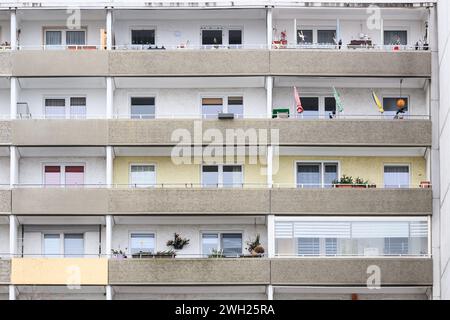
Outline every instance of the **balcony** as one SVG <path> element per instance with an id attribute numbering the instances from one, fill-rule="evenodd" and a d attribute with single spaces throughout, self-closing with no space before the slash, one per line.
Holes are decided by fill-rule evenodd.
<path id="1" fill-rule="evenodd" d="M 398 147 L 409 146 L 425 147 L 431 145 L 431 121 L 426 119 L 417 119 L 413 118 L 401 120 L 383 119 L 372 120 L 362 119 L 305 120 L 295 119 L 251 119 L 221 120 L 180 119 L 174 120 L 164 119 L 142 120 L 113 120 L 99 119 L 71 120 L 67 119 L 17 120 L 0 122 L 0 129 L 3 133 L 0 143 L 22 146 L 39 146 L 43 145 L 58 146 L 95 146 L 104 145 L 131 146 L 135 145 L 144 146 L 173 146 L 179 141 L 173 140 L 172 135 L 177 129 L 187 130 L 193 138 L 195 133 L 200 133 L 202 138 L 204 133 L 209 129 L 218 129 L 225 139 L 227 131 L 241 132 L 250 136 L 253 132 L 257 135 L 260 129 L 266 129 L 267 142 L 271 142 L 271 130 L 277 130 L 279 134 L 278 144 L 288 146 L 382 146 Z M 196 144 L 204 144 L 205 141 L 191 141 Z M 56 136 L 54 132 L 61 133 Z M 235 139 L 234 143 L 240 143 Z"/>
<path id="2" fill-rule="evenodd" d="M 98 259 L 94 258 L 90 259 L 80 258 L 13 258 L 11 264 L 11 283 L 17 285 L 108 285 L 108 259 Z"/>
<path id="3" fill-rule="evenodd" d="M 11 212 L 11 190 L 5 189 L 6 186 L 0 186 L 0 214 L 10 214 Z"/>
<path id="4" fill-rule="evenodd" d="M 109 261 L 109 283 L 112 285 L 142 285 L 146 284 L 157 285 L 171 285 L 180 284 L 187 285 L 191 284 L 212 285 L 230 285 L 235 284 L 244 285 L 248 284 L 255 285 L 262 285 L 270 283 L 270 261 L 265 259 L 212 259 L 151 259 L 115 260 L 113 259 Z"/>
<path id="5" fill-rule="evenodd" d="M 357 286 L 366 286 L 369 277 L 372 272 L 369 267 L 374 266 L 380 268 L 380 272 L 381 286 L 403 286 L 418 285 L 431 286 L 433 282 L 432 271 L 432 259 L 424 258 L 417 259 L 409 258 L 400 259 L 396 258 L 380 259 L 339 259 L 327 258 L 321 259 L 308 258 L 304 259 L 275 259 L 271 260 L 271 281 L 273 285 L 334 285 Z"/>
<path id="6" fill-rule="evenodd" d="M 9 260 L 1 259 L 0 257 L 0 285 L 5 284 L 9 284 L 11 281 L 11 261 Z"/>

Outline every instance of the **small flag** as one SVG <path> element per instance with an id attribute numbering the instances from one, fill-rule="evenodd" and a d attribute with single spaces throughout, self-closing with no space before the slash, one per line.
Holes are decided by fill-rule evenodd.
<path id="1" fill-rule="evenodd" d="M 374 91 L 373 90 L 372 95 L 374 100 L 380 112 L 380 113 L 384 113 L 384 109 L 382 104 L 381 102 Z"/>
<path id="2" fill-rule="evenodd" d="M 344 110 L 340 95 L 337 91 L 335 87 L 333 87 L 335 102 L 336 100 L 336 105 L 339 112 L 342 113 Z"/>
<path id="3" fill-rule="evenodd" d="M 303 113 L 304 110 L 301 103 L 301 98 L 300 100 L 299 94 L 296 87 L 294 85 L 294 98 L 295 100 L 297 113 Z"/>

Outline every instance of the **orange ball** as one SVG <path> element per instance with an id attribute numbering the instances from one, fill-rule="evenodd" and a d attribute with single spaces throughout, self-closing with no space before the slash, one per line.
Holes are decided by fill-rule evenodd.
<path id="1" fill-rule="evenodd" d="M 397 106 L 400 110 L 401 109 L 405 107 L 406 103 L 404 99 L 398 99 L 397 102 Z"/>

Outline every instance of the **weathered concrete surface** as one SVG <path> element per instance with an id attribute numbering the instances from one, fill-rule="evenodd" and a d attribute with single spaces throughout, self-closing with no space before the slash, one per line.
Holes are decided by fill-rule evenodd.
<path id="1" fill-rule="evenodd" d="M 14 145 L 21 146 L 34 146 L 38 145 L 55 146 L 105 146 L 108 142 L 108 124 L 107 120 L 86 120 L 46 119 L 44 120 L 18 120 L 12 121 L 11 128 L 12 141 Z"/>
<path id="2" fill-rule="evenodd" d="M 431 51 L 406 51 L 390 52 L 363 50 L 344 50 L 340 51 L 334 50 L 270 50 L 270 73 L 274 75 L 313 76 L 376 76 L 380 77 L 387 76 L 426 77 L 431 77 Z"/>
<path id="3" fill-rule="evenodd" d="M 9 284 L 11 281 L 11 261 L 6 259 L 0 259 L 0 284 Z"/>
<path id="4" fill-rule="evenodd" d="M 4 213 L 5 214 L 10 214 L 11 212 L 11 190 L 4 190 L 0 189 L 0 214 Z"/>
<path id="5" fill-rule="evenodd" d="M 381 286 L 400 285 L 422 285 L 427 286 L 433 284 L 432 259 L 424 258 L 381 258 L 377 259 L 331 258 L 316 259 L 314 258 L 307 258 L 303 259 L 271 259 L 271 283 L 274 285 L 346 285 L 365 286 L 369 277 L 373 272 L 368 273 L 369 266 L 375 266 L 380 268 L 381 274 Z"/>
<path id="6" fill-rule="evenodd" d="M 270 197 L 269 190 L 243 189 L 150 189 L 143 190 L 128 189 L 114 189 L 109 191 L 109 212 L 113 214 L 157 214 L 161 213 L 166 214 L 245 214 L 268 214 Z"/>
<path id="7" fill-rule="evenodd" d="M 432 193 L 431 189 L 327 189 L 319 190 L 297 189 L 275 189 L 271 191 L 271 213 L 276 214 L 303 215 L 314 214 L 333 215 L 333 214 L 356 215 L 363 215 L 367 214 L 374 215 L 432 215 Z"/>
<path id="8" fill-rule="evenodd" d="M 56 188 L 20 188 L 12 190 L 12 213 L 26 215 L 40 214 L 53 215 L 74 215 L 107 214 L 108 204 L 107 198 L 108 194 L 106 189 L 86 188 Z"/>
<path id="9" fill-rule="evenodd" d="M 5 51 L 0 51 L 0 75 L 3 76 L 10 76 L 12 73 L 12 58 L 11 52 Z"/>
<path id="10" fill-rule="evenodd" d="M 0 121 L 0 145 L 10 145 L 11 143 L 11 122 L 9 121 Z"/>
<path id="11" fill-rule="evenodd" d="M 113 259 L 109 261 L 109 283 L 113 285 L 150 284 L 158 285 L 171 284 L 180 284 L 184 285 L 191 284 L 204 285 L 217 284 L 235 284 L 244 285 L 248 284 L 257 285 L 270 283 L 270 260 L 256 258 L 242 259 L 163 259 L 159 259 L 131 259 L 117 260 Z"/>

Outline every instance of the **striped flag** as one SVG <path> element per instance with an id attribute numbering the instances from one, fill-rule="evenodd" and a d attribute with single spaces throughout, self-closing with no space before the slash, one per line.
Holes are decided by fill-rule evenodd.
<path id="1" fill-rule="evenodd" d="M 294 98 L 295 100 L 297 113 L 303 113 L 304 110 L 301 103 L 301 98 L 300 100 L 299 94 L 296 87 L 294 85 Z"/>
<path id="2" fill-rule="evenodd" d="M 373 100 L 374 98 L 375 103 L 378 108 L 380 112 L 380 113 L 384 113 L 384 109 L 382 104 L 380 100 L 377 96 L 374 90 L 372 93 Z"/>
<path id="3" fill-rule="evenodd" d="M 339 112 L 342 113 L 344 110 L 340 95 L 337 91 L 335 87 L 333 87 L 335 102 L 336 100 L 336 106 Z"/>

